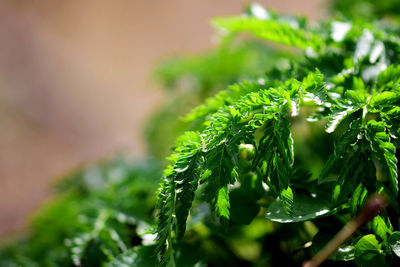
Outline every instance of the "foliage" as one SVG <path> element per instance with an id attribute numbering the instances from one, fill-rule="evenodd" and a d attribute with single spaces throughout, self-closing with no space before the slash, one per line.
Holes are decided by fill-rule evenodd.
<path id="1" fill-rule="evenodd" d="M 219 47 L 200 55 L 189 55 L 182 57 L 175 57 L 162 62 L 155 71 L 154 77 L 166 89 L 166 101 L 152 117 L 145 129 L 146 137 L 148 141 L 148 147 L 152 155 L 162 160 L 170 151 L 170 147 L 177 135 L 181 134 L 188 128 L 196 128 L 198 122 L 192 123 L 188 120 L 176 119 L 189 111 L 194 107 L 200 104 L 207 98 L 230 85 L 243 80 L 254 80 L 275 64 L 284 69 L 288 57 L 292 56 L 289 51 L 280 51 L 264 44 L 257 40 L 250 39 L 240 40 L 232 34 L 221 37 Z"/>
<path id="2" fill-rule="evenodd" d="M 131 250 L 130 247 L 146 243 L 146 238 L 151 240 L 153 236 L 146 233 L 151 230 L 152 214 L 155 206 L 154 193 L 160 173 L 159 165 L 155 162 L 132 163 L 132 159 L 122 157 L 112 159 L 94 164 L 72 173 L 59 184 L 57 197 L 49 200 L 33 218 L 31 228 L 31 233 L 21 241 L 7 245 L 0 255 L 0 266 L 96 266 L 119 259 L 121 253 L 133 255 L 142 251 L 135 249 Z"/>
<path id="3" fill-rule="evenodd" d="M 379 1 L 379 2 L 371 0 L 356 0 L 351 2 L 343 0 L 336 0 L 332 2 L 332 9 L 336 10 L 340 16 L 351 18 L 369 20 L 388 18 L 398 21 L 398 11 L 400 7 L 400 3 L 398 1 L 386 0 Z"/>
<path id="4" fill-rule="evenodd" d="M 192 136 L 182 135 L 188 140 L 176 145 L 170 170 L 160 186 L 157 243 L 162 266 L 174 261 L 174 244 L 182 239 L 188 212 L 197 190 L 202 192 L 200 199 L 209 203 L 211 212 L 227 227 L 235 202 L 230 200 L 230 192 L 243 186 L 241 182 L 241 166 L 248 164 L 247 173 L 266 188 L 264 195 L 273 195 L 277 199 L 268 208 L 266 218 L 281 222 L 300 222 L 334 214 L 344 216 L 358 214 L 370 195 L 376 192 L 385 192 L 393 202 L 391 206 L 396 214 L 398 210 L 396 199 L 398 193 L 396 148 L 399 131 L 396 117 L 399 107 L 400 93 L 396 85 L 398 70 L 396 54 L 399 44 L 393 30 L 387 25 L 377 23 L 373 25 L 359 21 L 354 23 L 338 21 L 333 21 L 311 26 L 303 18 L 280 16 L 255 6 L 257 12 L 251 12 L 239 17 L 217 18 L 213 24 L 229 33 L 248 32 L 260 38 L 303 49 L 303 57 L 293 61 L 288 73 L 279 79 L 268 73 L 261 77 L 262 84 L 246 82 L 222 91 L 187 116 L 187 120 L 201 120 L 202 124 Z M 327 134 L 335 134 L 334 148 L 323 167 L 312 175 L 296 178 L 295 171 L 311 172 L 295 161 L 295 146 L 291 131 L 293 121 L 307 128 L 303 107 L 309 112 L 308 121 L 312 123 L 324 123 Z M 370 231 L 376 235 L 364 235 L 355 245 L 355 262 L 361 265 L 372 257 L 376 263 L 385 262 L 385 256 L 392 255 L 389 249 L 380 249 L 389 246 L 387 241 L 397 217 L 390 218 L 389 214 L 383 213 L 373 219 L 365 233 Z M 244 144 L 256 152 L 253 159 L 240 158 L 238 148 Z M 183 208 L 179 198 L 174 195 L 183 191 L 190 195 Z M 257 206 L 263 194 L 249 202 Z M 317 198 L 327 195 L 332 196 L 324 201 Z M 365 251 L 372 251 L 377 255 L 372 256 Z M 182 182 L 186 178 L 191 182 Z M 195 147 L 190 147 L 195 142 Z"/>
<path id="5" fill-rule="evenodd" d="M 256 5 L 250 5 L 242 16 L 217 18 L 212 23 L 223 35 L 219 48 L 200 56 L 190 56 L 167 61 L 158 68 L 155 75 L 171 96 L 146 129 L 151 151 L 160 161 L 171 141 L 178 134 L 169 163 L 162 174 L 157 160 L 135 165 L 121 158 L 88 167 L 75 173 L 59 185 L 59 195 L 44 206 L 33 220 L 31 232 L 22 240 L 6 246 L 0 253 L 0 265 L 9 266 L 175 266 L 255 266 L 298 265 L 315 254 L 352 218 L 361 211 L 368 197 L 377 192 L 388 196 L 389 206 L 342 245 L 328 259 L 334 265 L 380 266 L 400 263 L 400 243 L 398 195 L 398 152 L 400 132 L 400 42 L 395 15 L 383 8 L 385 1 L 367 14 L 377 19 L 373 24 L 355 13 L 353 21 L 341 1 L 337 0 L 334 4 L 338 19 L 312 24 L 302 17 L 280 15 Z M 351 3 L 348 10 L 371 2 L 364 0 Z M 391 15 L 392 20 L 377 20 L 382 13 Z M 154 192 L 161 176 L 156 198 Z"/>

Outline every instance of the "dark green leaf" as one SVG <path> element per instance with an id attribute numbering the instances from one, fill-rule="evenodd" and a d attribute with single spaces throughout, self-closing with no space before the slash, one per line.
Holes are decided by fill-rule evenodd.
<path id="1" fill-rule="evenodd" d="M 330 215 L 339 211 L 347 207 L 346 205 L 342 205 L 338 207 L 331 207 L 331 203 L 329 195 L 322 193 L 318 195 L 309 195 L 305 193 L 296 192 L 294 195 L 293 204 L 293 213 L 291 217 L 287 215 L 280 199 L 277 199 L 268 209 L 266 213 L 266 218 L 275 221 L 283 223 L 288 223 L 295 222 L 306 221 Z"/>
<path id="2" fill-rule="evenodd" d="M 388 242 L 394 254 L 398 257 L 400 257 L 400 232 L 394 232 L 389 236 L 388 241 Z"/>

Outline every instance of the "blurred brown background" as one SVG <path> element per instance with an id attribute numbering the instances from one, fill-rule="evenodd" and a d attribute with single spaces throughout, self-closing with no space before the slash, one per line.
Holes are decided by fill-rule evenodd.
<path id="1" fill-rule="evenodd" d="M 215 33 L 208 22 L 214 16 L 239 14 L 245 1 L 236 0 L 163 0 L 131 1 L 125 0 L 71 0 L 65 1 L 43 0 L 0 0 L 0 236 L 23 228 L 28 215 L 51 193 L 51 181 L 77 165 L 123 150 L 140 158 L 146 152 L 141 137 L 142 124 L 162 100 L 163 92 L 150 82 L 150 73 L 156 62 L 171 55 L 190 53 L 206 49 L 212 45 L 210 40 Z M 314 19 L 320 17 L 323 0 L 298 1 L 294 0 L 257 1 L 264 6 L 286 13 L 304 14 Z"/>

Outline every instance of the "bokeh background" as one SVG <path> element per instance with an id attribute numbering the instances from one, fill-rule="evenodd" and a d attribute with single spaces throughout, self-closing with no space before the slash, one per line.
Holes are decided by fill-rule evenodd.
<path id="1" fill-rule="evenodd" d="M 151 79 L 151 73 L 157 63 L 173 55 L 194 53 L 212 48 L 215 33 L 208 21 L 215 16 L 239 14 L 246 2 L 238 0 L 204 0 L 200 1 L 176 0 L 150 0 L 146 1 L 122 0 L 71 0 L 65 1 L 43 0 L 0 0 L 0 238 L 23 229 L 27 218 L 51 192 L 51 186 L 62 174 L 78 166 L 115 153 L 128 153 L 141 158 L 146 152 L 142 139 L 142 127 L 148 117 L 163 101 L 164 94 Z M 257 1 L 264 6 L 285 13 L 303 14 L 313 19 L 322 18 L 324 0 L 297 1 L 293 0 Z"/>

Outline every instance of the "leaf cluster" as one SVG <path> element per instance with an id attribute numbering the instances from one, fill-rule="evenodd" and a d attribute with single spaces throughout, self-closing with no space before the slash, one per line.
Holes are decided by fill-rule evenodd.
<path id="1" fill-rule="evenodd" d="M 215 19 L 213 25 L 229 33 L 251 33 L 262 39 L 296 47 L 303 50 L 302 54 L 281 77 L 275 77 L 273 68 L 255 82 L 245 81 L 231 86 L 212 97 L 191 112 L 185 120 L 203 122 L 196 133 L 185 134 L 186 141 L 175 146 L 174 162 L 168 169 L 168 174 L 160 186 L 160 195 L 157 236 L 158 250 L 162 265 L 173 264 L 174 244 L 179 243 L 186 228 L 186 222 L 196 191 L 200 191 L 199 200 L 209 203 L 211 212 L 227 227 L 231 219 L 231 211 L 237 203 L 230 195 L 243 186 L 243 173 L 253 175 L 254 179 L 267 190 L 252 202 L 257 204 L 268 195 L 276 196 L 276 201 L 267 206 L 266 218 L 281 222 L 301 222 L 335 214 L 343 216 L 354 216 L 361 210 L 369 196 L 377 192 L 386 194 L 390 200 L 390 209 L 375 218 L 360 235 L 349 244 L 354 255 L 346 260 L 355 258 L 357 264 L 363 264 L 363 242 L 371 232 L 377 237 L 377 250 L 385 261 L 389 261 L 392 254 L 388 239 L 394 232 L 393 224 L 398 218 L 389 213 L 397 214 L 398 179 L 396 150 L 399 131 L 397 120 L 400 96 L 398 84 L 398 58 L 394 56 L 400 47 L 394 32 L 388 25 L 377 23 L 373 25 L 362 22 L 331 21 L 318 25 L 310 25 L 304 18 L 281 16 L 253 5 L 243 16 Z M 295 144 L 292 132 L 294 124 L 305 126 L 316 122 L 325 126 L 325 132 L 318 135 L 333 135 L 332 151 L 325 164 L 318 170 L 305 170 L 300 161 L 296 163 Z M 190 195 L 184 205 L 175 197 L 183 191 Z M 240 147 L 247 147 L 250 151 L 239 151 Z M 181 151 L 190 151 L 189 155 Z M 321 199 L 313 204 L 306 204 Z M 195 147 L 190 147 L 195 142 Z"/>
<path id="2" fill-rule="evenodd" d="M 153 266 L 157 259 L 149 250 L 155 250 L 148 242 L 152 240 L 151 230 L 152 216 L 155 206 L 154 193 L 161 170 L 157 162 L 151 161 L 140 163 L 134 163 L 131 158 L 123 157 L 118 157 L 93 164 L 71 173 L 57 185 L 57 196 L 47 201 L 35 215 L 32 220 L 30 232 L 21 237 L 19 241 L 5 245 L 0 252 L 0 266 L 114 266 L 126 256 L 132 257 L 143 254 L 148 256 L 140 260 L 146 262 L 147 266 Z"/>
<path id="3" fill-rule="evenodd" d="M 166 88 L 168 96 L 166 103 L 150 121 L 146 131 L 150 153 L 158 159 L 136 164 L 125 158 L 104 161 L 87 166 L 69 175 L 57 185 L 58 195 L 43 206 L 33 219 L 31 231 L 17 241 L 4 245 L 0 252 L 0 266 L 253 266 L 298 265 L 313 256 L 350 220 L 359 213 L 370 196 L 378 192 L 388 198 L 388 208 L 359 230 L 330 257 L 330 264 L 367 266 L 394 265 L 400 263 L 400 240 L 398 196 L 398 152 L 400 132 L 400 41 L 394 1 L 383 1 L 373 6 L 369 0 L 359 0 L 343 5 L 343 1 L 335 0 L 334 5 L 337 18 L 317 23 L 309 23 L 305 17 L 281 15 L 255 4 L 247 7 L 243 15 L 214 19 L 213 24 L 222 36 L 218 47 L 199 56 L 190 55 L 165 61 L 155 72 L 156 79 Z M 178 134 L 167 168 L 161 172 L 162 159 Z"/>

